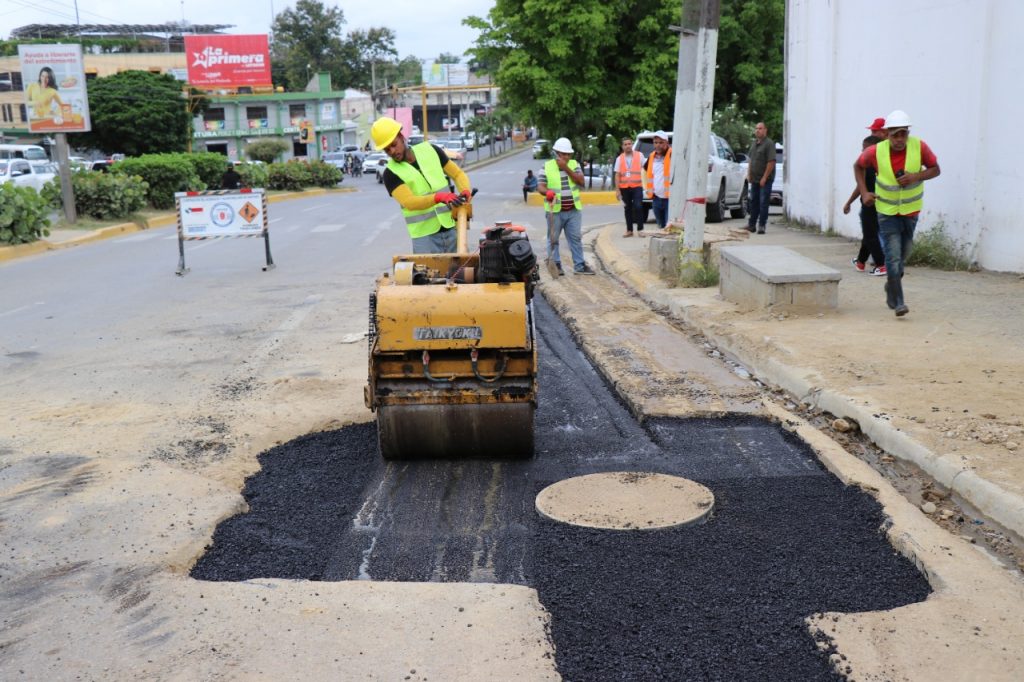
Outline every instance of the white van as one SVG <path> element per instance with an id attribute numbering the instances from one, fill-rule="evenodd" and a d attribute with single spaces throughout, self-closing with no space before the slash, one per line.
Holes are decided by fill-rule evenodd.
<path id="1" fill-rule="evenodd" d="M 45 151 L 41 146 L 35 145 L 11 144 L 0 144 L 0 159 L 25 159 L 33 163 L 48 162 L 49 159 Z"/>

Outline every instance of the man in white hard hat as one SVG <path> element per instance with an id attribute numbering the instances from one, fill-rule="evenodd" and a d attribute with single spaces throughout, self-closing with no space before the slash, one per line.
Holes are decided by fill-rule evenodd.
<path id="1" fill-rule="evenodd" d="M 905 262 L 911 252 L 913 237 L 919 214 L 923 206 L 924 181 L 939 176 L 940 170 L 936 156 L 922 139 L 908 135 L 911 123 L 908 115 L 901 110 L 894 110 L 886 119 L 885 123 L 888 139 L 866 149 L 854 164 L 854 171 L 863 206 L 876 206 L 878 215 L 879 235 L 885 255 L 887 304 L 899 318 L 909 313 L 909 309 L 905 302 L 902 284 Z M 869 192 L 866 185 L 865 170 L 870 167 L 876 170 L 875 191 Z"/>
<path id="2" fill-rule="evenodd" d="M 663 230 L 667 223 L 669 200 L 669 194 L 672 172 L 672 150 L 668 133 L 660 129 L 654 135 L 654 150 L 645 162 L 643 177 L 646 196 L 651 199 L 653 211 L 659 228 Z"/>
<path id="3" fill-rule="evenodd" d="M 565 136 L 556 140 L 552 148 L 556 157 L 546 162 L 539 176 L 538 191 L 546 197 L 544 206 L 551 229 L 548 242 L 548 258 L 555 262 L 559 276 L 563 274 L 558 246 L 561 232 L 565 232 L 574 264 L 574 274 L 585 275 L 595 274 L 585 261 L 582 244 L 582 204 L 580 200 L 580 191 L 585 179 L 577 161 L 571 158 L 574 152 L 570 141 Z"/>
<path id="4" fill-rule="evenodd" d="M 450 209 L 471 199 L 470 182 L 467 175 L 440 148 L 426 141 L 410 146 L 404 137 L 401 124 L 389 117 L 380 117 L 371 128 L 371 136 L 377 149 L 383 151 L 390 157 L 381 179 L 388 192 L 400 205 L 412 241 L 413 253 L 455 253 L 457 246 L 455 222 Z M 459 193 L 450 192 L 448 177 L 453 180 Z"/>

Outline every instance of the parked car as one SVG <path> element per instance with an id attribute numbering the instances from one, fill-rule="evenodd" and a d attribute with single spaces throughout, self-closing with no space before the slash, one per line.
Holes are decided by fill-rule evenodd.
<path id="1" fill-rule="evenodd" d="M 448 139 L 442 141 L 441 145 L 448 157 L 453 161 L 460 162 L 464 160 L 465 152 L 465 146 L 461 139 Z"/>
<path id="2" fill-rule="evenodd" d="M 591 189 L 610 189 L 612 185 L 612 166 L 609 164 L 594 164 L 590 165 L 583 165 L 582 170 L 585 179 L 584 188 Z"/>
<path id="3" fill-rule="evenodd" d="M 379 161 L 383 160 L 386 166 L 387 156 L 384 152 L 372 152 L 367 155 L 364 160 L 362 166 L 362 170 L 364 174 L 376 174 L 378 166 L 380 166 Z"/>
<path id="4" fill-rule="evenodd" d="M 538 139 L 534 144 L 532 148 L 532 155 L 534 159 L 546 158 L 549 153 L 550 155 L 550 141 L 543 139 Z"/>
<path id="5" fill-rule="evenodd" d="M 47 163 L 33 164 L 24 159 L 0 160 L 0 182 L 8 182 L 18 186 L 31 187 L 38 192 L 42 190 L 43 186 L 55 177 L 56 171 L 52 164 Z"/>
<path id="6" fill-rule="evenodd" d="M 113 164 L 112 160 L 104 159 L 90 161 L 86 166 L 88 170 L 100 172 L 108 172 Z"/>
<path id="7" fill-rule="evenodd" d="M 736 161 L 737 157 L 727 142 L 719 136 L 711 133 L 709 141 L 709 157 L 706 199 L 706 218 L 708 222 L 721 222 L 728 211 L 733 218 L 746 218 L 749 199 L 745 169 Z M 641 152 L 646 159 L 653 151 L 653 132 L 646 131 L 639 134 L 634 144 L 634 149 Z M 646 222 L 652 202 L 644 196 L 644 221 Z M 671 142 L 673 133 L 668 132 Z"/>
<path id="8" fill-rule="evenodd" d="M 461 138 L 463 144 L 466 151 L 472 151 L 476 149 L 476 142 L 475 135 L 470 134 Z"/>
<path id="9" fill-rule="evenodd" d="M 325 153 L 322 158 L 322 161 L 326 163 L 335 166 L 340 171 L 344 172 L 348 155 L 345 151 L 336 151 Z"/>
<path id="10" fill-rule="evenodd" d="M 770 205 L 783 206 L 783 173 L 784 149 L 782 143 L 775 143 L 776 153 L 776 157 L 775 174 L 770 195 Z"/>

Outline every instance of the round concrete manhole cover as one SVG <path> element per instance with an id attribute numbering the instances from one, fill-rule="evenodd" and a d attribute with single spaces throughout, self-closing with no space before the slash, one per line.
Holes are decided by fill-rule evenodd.
<path id="1" fill-rule="evenodd" d="M 714 495 L 708 488 L 688 479 L 662 474 L 639 472 L 610 472 L 575 477 L 554 483 L 540 492 L 536 499 L 536 508 L 540 514 L 557 521 L 587 527 L 624 530 L 658 529 L 694 523 L 706 517 L 713 508 Z"/>

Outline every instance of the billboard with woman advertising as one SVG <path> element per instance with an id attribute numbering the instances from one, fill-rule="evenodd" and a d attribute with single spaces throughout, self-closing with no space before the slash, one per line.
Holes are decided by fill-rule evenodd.
<path id="1" fill-rule="evenodd" d="M 91 130 L 81 48 L 78 44 L 18 45 L 30 133 L 63 132 L 86 132 Z"/>

